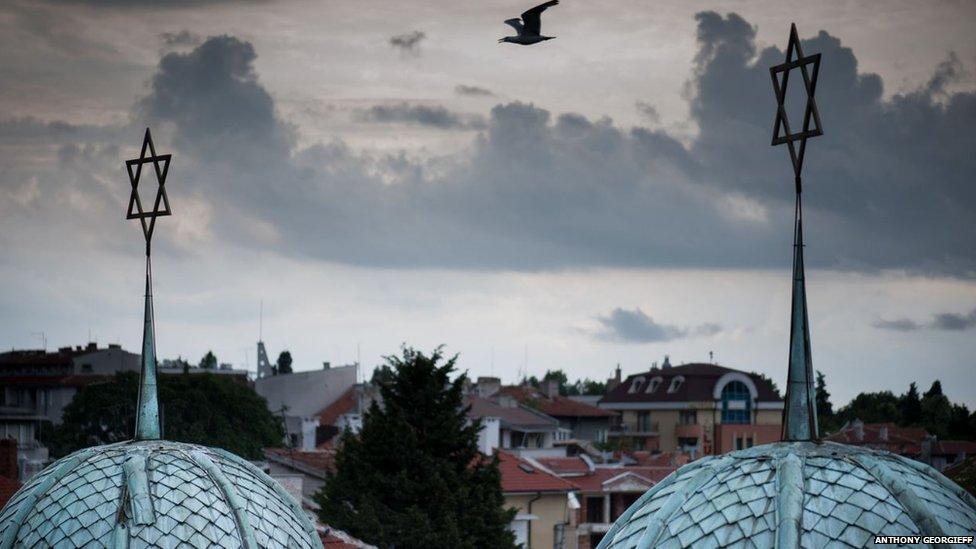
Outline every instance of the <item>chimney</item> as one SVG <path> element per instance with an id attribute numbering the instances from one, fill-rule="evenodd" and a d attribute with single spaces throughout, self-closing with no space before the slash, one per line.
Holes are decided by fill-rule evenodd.
<path id="1" fill-rule="evenodd" d="M 606 388 L 607 392 L 611 391 L 621 384 L 621 368 L 619 362 L 616 367 L 614 377 L 607 380 Z"/>
<path id="2" fill-rule="evenodd" d="M 931 465 L 932 461 L 932 453 L 934 444 L 936 440 L 936 437 L 932 435 L 926 435 L 925 439 L 921 443 L 921 462 Z"/>
<path id="3" fill-rule="evenodd" d="M 516 400 L 512 396 L 508 395 L 502 395 L 498 400 L 499 407 L 508 408 L 516 408 L 518 404 Z"/>
<path id="4" fill-rule="evenodd" d="M 886 425 L 882 425 L 879 429 L 879 439 L 882 441 L 887 441 L 888 439 L 888 426 Z"/>
<path id="5" fill-rule="evenodd" d="M 323 364 L 323 370 L 329 370 L 331 367 L 331 363 L 328 361 L 324 361 Z"/>
<path id="6" fill-rule="evenodd" d="M 12 438 L 4 438 L 0 440 L 0 476 L 8 478 L 19 482 L 19 471 L 17 455 L 17 441 Z"/>
<path id="7" fill-rule="evenodd" d="M 662 364 L 662 369 L 667 369 L 672 367 L 672 366 L 669 359 L 669 355 L 665 355 L 664 360 Z"/>
<path id="8" fill-rule="evenodd" d="M 496 377 L 488 377 L 482 376 L 477 378 L 476 389 L 478 396 L 485 398 L 492 396 L 500 390 L 501 386 L 500 378 Z"/>
<path id="9" fill-rule="evenodd" d="M 559 395 L 559 384 L 558 380 L 551 379 L 541 381 L 541 391 L 545 394 L 547 398 L 551 399 Z"/>
<path id="10" fill-rule="evenodd" d="M 852 427 L 854 432 L 854 436 L 857 441 L 864 441 L 864 425 L 862 421 L 856 418 L 852 423 Z"/>
<path id="11" fill-rule="evenodd" d="M 96 351 L 97 349 L 97 343 L 95 342 L 88 342 L 86 348 L 87 351 Z"/>

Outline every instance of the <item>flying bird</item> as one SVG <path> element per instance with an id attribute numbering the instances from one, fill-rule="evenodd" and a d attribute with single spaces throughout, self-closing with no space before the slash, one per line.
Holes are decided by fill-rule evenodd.
<path id="1" fill-rule="evenodd" d="M 543 11 L 550 7 L 558 4 L 560 0 L 551 0 L 530 9 L 521 14 L 521 19 L 515 18 L 505 20 L 504 23 L 513 27 L 518 32 L 517 36 L 509 36 L 499 39 L 498 43 L 507 42 L 522 45 L 532 45 L 555 37 L 541 35 L 541 15 Z"/>

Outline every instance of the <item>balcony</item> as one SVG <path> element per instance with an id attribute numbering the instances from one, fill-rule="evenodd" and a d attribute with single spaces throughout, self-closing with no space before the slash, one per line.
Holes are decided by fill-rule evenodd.
<path id="1" fill-rule="evenodd" d="M 636 436 L 657 436 L 659 433 L 659 426 L 657 422 L 620 422 L 610 427 L 607 437 Z"/>

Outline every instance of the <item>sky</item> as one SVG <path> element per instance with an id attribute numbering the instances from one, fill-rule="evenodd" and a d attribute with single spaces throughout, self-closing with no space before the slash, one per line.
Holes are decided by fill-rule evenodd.
<path id="1" fill-rule="evenodd" d="M 441 344 L 471 376 L 495 375 L 507 382 L 559 368 L 574 378 L 606 379 L 619 363 L 625 375 L 643 371 L 669 354 L 672 363 L 707 361 L 767 374 L 784 386 L 788 348 L 793 186 L 787 150 L 769 145 L 775 106 L 768 68 L 783 61 L 791 21 L 797 24 L 805 54 L 822 53 L 817 99 L 825 135 L 809 140 L 804 178 L 805 250 L 814 367 L 824 373 L 836 406 L 862 391 L 923 389 L 939 378 L 948 397 L 976 409 L 976 156 L 976 32 L 976 4 L 966 1 L 703 2 L 565 1 L 544 13 L 541 28 L 555 39 L 528 48 L 496 41 L 512 31 L 501 22 L 532 6 L 512 1 L 451 2 L 211 1 L 70 0 L 35 2 L 12 0 L 0 10 L 0 349 L 116 343 L 135 351 L 140 345 L 144 264 L 142 231 L 124 218 L 130 187 L 122 162 L 137 157 L 145 127 L 151 127 L 157 151 L 174 155 L 166 183 L 173 216 L 159 219 L 152 245 L 158 354 L 196 361 L 209 350 L 236 367 L 253 369 L 259 331 L 273 357 L 288 348 L 299 371 L 360 360 L 366 373 L 405 344 L 429 351 Z M 795 120 L 801 96 L 790 93 L 786 107 Z"/>

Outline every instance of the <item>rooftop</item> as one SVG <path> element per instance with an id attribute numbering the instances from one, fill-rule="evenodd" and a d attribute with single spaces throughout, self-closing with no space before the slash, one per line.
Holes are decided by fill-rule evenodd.
<path id="1" fill-rule="evenodd" d="M 503 450 L 498 450 L 499 464 L 502 480 L 502 492 L 507 493 L 527 493 L 544 492 L 563 493 L 577 490 L 576 485 L 569 481 L 549 472 L 533 463 L 514 454 Z"/>
<path id="2" fill-rule="evenodd" d="M 506 386 L 501 388 L 497 394 L 511 396 L 521 403 L 554 417 L 614 417 L 618 413 L 603 409 L 559 395 L 549 396 L 534 387 L 522 386 Z"/>
<path id="3" fill-rule="evenodd" d="M 771 382 L 758 374 L 706 363 L 690 363 L 672 367 L 654 368 L 646 372 L 629 376 L 601 399 L 599 403 L 711 401 L 715 399 L 714 392 L 717 382 L 724 376 L 737 374 L 750 380 L 756 389 L 756 401 L 765 402 L 783 402 L 783 399 L 774 388 Z"/>
<path id="4" fill-rule="evenodd" d="M 510 406 L 503 405 L 493 400 L 473 395 L 469 395 L 466 399 L 466 403 L 470 406 L 469 417 L 476 418 L 484 418 L 489 417 L 498 418 L 505 427 L 515 427 L 526 431 L 539 430 L 550 430 L 558 428 L 558 421 L 551 417 L 540 412 L 535 411 L 523 405 L 517 404 Z"/>

